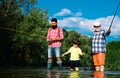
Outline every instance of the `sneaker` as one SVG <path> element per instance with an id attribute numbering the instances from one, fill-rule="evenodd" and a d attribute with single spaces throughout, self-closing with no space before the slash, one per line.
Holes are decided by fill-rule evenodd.
<path id="1" fill-rule="evenodd" d="M 77 67 L 74 68 L 76 69 L 74 70 L 79 71 L 79 68 Z"/>
<path id="2" fill-rule="evenodd" d="M 71 68 L 70 70 L 72 71 L 75 70 Z"/>

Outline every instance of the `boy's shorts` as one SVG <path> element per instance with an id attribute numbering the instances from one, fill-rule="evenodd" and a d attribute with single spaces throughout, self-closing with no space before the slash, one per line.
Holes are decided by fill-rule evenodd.
<path id="1" fill-rule="evenodd" d="M 78 60 L 72 61 L 71 59 L 70 64 L 70 68 L 73 68 L 81 66 L 80 65 L 80 61 Z"/>
<path id="2" fill-rule="evenodd" d="M 98 66 L 105 65 L 105 53 L 97 53 L 93 54 L 93 56 L 94 66 Z"/>

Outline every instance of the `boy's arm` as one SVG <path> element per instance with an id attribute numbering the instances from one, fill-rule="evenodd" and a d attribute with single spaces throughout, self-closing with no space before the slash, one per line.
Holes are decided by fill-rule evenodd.
<path id="1" fill-rule="evenodd" d="M 86 54 L 82 52 L 80 55 L 82 56 Z"/>
<path id="2" fill-rule="evenodd" d="M 66 51 L 68 52 L 63 53 L 62 56 L 62 57 L 70 53 L 71 52 Z"/>
<path id="3" fill-rule="evenodd" d="M 82 56 L 86 53 L 82 52 L 82 51 L 79 47 L 79 54 Z"/>

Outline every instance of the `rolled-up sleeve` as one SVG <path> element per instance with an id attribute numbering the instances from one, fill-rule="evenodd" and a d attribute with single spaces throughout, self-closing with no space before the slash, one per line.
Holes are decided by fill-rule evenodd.
<path id="1" fill-rule="evenodd" d="M 60 38 L 64 39 L 64 35 L 63 30 L 64 29 L 60 28 Z"/>

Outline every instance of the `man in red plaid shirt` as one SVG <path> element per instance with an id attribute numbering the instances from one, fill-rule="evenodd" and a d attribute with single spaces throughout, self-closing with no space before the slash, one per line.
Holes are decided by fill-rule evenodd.
<path id="1" fill-rule="evenodd" d="M 62 69 L 62 61 L 60 57 L 61 57 L 61 52 L 60 54 L 61 48 L 61 42 L 64 38 L 63 32 L 62 28 L 58 27 L 57 24 L 57 19 L 56 18 L 52 18 L 51 21 L 52 26 L 48 29 L 48 31 L 47 35 L 46 40 L 48 43 L 48 60 L 47 64 L 48 62 L 47 68 L 50 69 L 51 69 L 53 60 L 51 59 L 54 57 L 52 57 L 54 53 L 56 55 L 57 63 L 59 67 L 59 69 Z"/>

